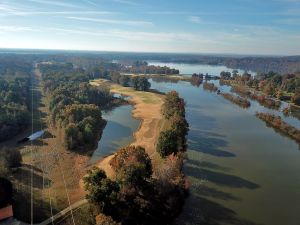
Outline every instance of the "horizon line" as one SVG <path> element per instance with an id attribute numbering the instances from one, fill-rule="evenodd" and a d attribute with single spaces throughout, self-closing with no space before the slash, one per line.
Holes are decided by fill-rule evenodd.
<path id="1" fill-rule="evenodd" d="M 154 52 L 148 51 L 125 51 L 119 50 L 121 51 L 111 50 L 98 50 L 78 49 L 62 49 L 32 48 L 10 48 L 0 47 L 0 52 L 1 54 L 3 50 L 20 51 L 51 51 L 72 52 L 79 52 L 100 53 L 117 53 L 148 54 L 164 54 L 185 55 L 197 55 L 206 56 L 210 55 L 221 56 L 238 56 L 243 57 L 241 56 L 250 57 L 300 57 L 300 53 L 299 55 L 279 54 L 269 54 L 259 53 L 255 54 L 239 53 L 211 53 L 207 52 L 203 53 L 197 52 L 160 52 L 152 51 Z"/>

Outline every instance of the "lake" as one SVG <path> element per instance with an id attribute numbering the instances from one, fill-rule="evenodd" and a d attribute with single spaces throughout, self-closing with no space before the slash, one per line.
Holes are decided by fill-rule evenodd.
<path id="1" fill-rule="evenodd" d="M 156 61 L 147 61 L 150 65 L 161 66 L 161 67 L 166 66 L 172 68 L 178 69 L 182 75 L 191 75 L 194 73 L 200 73 L 204 74 L 208 73 L 209 75 L 218 76 L 220 75 L 220 72 L 224 71 L 228 72 L 232 72 L 234 69 L 226 67 L 227 66 L 217 65 L 195 64 L 179 63 L 167 63 Z M 242 74 L 246 71 L 238 69 L 237 69 L 240 74 Z M 256 73 L 252 71 L 247 71 L 253 75 L 256 75 Z"/>
<path id="2" fill-rule="evenodd" d="M 264 122 L 255 117 L 255 112 L 271 112 L 281 116 L 281 112 L 264 108 L 252 100 L 250 109 L 243 109 L 226 100 L 222 96 L 202 90 L 202 86 L 198 87 L 193 86 L 188 82 L 169 83 L 150 80 L 153 88 L 163 92 L 175 90 L 186 100 L 186 117 L 190 125 L 190 130 L 188 136 L 188 160 L 184 167 L 184 171 L 191 183 L 190 194 L 185 203 L 182 213 L 176 221 L 177 225 L 193 225 L 198 224 L 213 225 L 218 224 L 255 225 L 259 224 L 270 225 L 298 225 L 300 220 L 299 208 L 300 202 L 300 153 L 298 143 L 276 132 L 271 128 L 267 127 Z M 133 132 L 137 130 L 140 122 L 132 117 L 132 105 L 118 107 L 110 112 L 103 113 L 103 117 L 108 121 L 102 137 L 92 159 L 97 160 L 114 152 L 119 148 L 130 144 L 133 140 Z M 300 129 L 300 121 L 292 117 L 282 118 Z M 229 92 L 231 87 L 221 86 L 222 91 Z M 213 81 L 217 86 L 219 81 Z"/>
<path id="3" fill-rule="evenodd" d="M 188 135 L 188 160 L 184 167 L 184 171 L 191 182 L 190 195 L 187 199 L 182 213 L 176 223 L 180 225 L 185 224 L 189 225 L 200 224 L 235 224 L 239 225 L 250 224 L 281 225 L 298 225 L 300 220 L 299 208 L 300 202 L 300 180 L 299 176 L 300 166 L 300 153 L 298 144 L 287 137 L 281 135 L 268 127 L 254 115 L 256 111 L 268 111 L 263 107 L 255 103 L 248 109 L 243 109 L 229 102 L 219 95 L 204 91 L 202 87 L 197 88 L 187 82 L 171 83 L 159 83 L 151 81 L 152 87 L 164 92 L 175 90 L 187 101 L 186 110 L 186 116 L 190 126 L 190 131 Z M 297 120 L 290 118 L 290 122 L 296 122 Z"/>
<path id="4" fill-rule="evenodd" d="M 120 148 L 124 147 L 128 145 L 133 142 L 134 138 L 133 136 L 134 132 L 139 128 L 140 121 L 132 117 L 132 113 L 133 107 L 130 105 L 124 105 L 116 108 L 110 111 L 102 112 L 102 116 L 107 122 L 106 126 L 104 130 L 101 138 L 98 144 L 98 146 L 93 155 L 91 159 L 91 163 L 92 163 L 98 160 L 115 152 Z"/>

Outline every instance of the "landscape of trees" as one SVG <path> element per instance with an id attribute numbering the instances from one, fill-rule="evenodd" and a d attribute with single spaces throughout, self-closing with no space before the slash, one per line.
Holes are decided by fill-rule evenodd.
<path id="1" fill-rule="evenodd" d="M 64 144 L 69 149 L 77 149 L 83 147 L 87 147 L 91 148 L 99 138 L 99 136 L 105 123 L 102 119 L 100 107 L 103 108 L 107 107 L 113 104 L 114 99 L 107 87 L 94 87 L 89 84 L 89 80 L 95 77 L 95 74 L 93 74 L 79 70 L 74 69 L 71 64 L 59 63 L 51 64 L 39 64 L 39 68 L 43 75 L 43 85 L 45 94 L 49 96 L 49 106 L 51 123 L 55 126 L 63 130 L 64 136 Z"/>
<path id="2" fill-rule="evenodd" d="M 31 103 L 30 92 L 30 86 L 31 84 L 30 75 L 32 68 L 32 64 L 20 60 L 13 59 L 7 58 L 9 59 L 2 59 L 0 65 L 0 142 L 8 139 L 14 136 L 26 128 L 30 123 L 30 107 Z"/>
<path id="3" fill-rule="evenodd" d="M 170 75 L 179 74 L 179 70 L 170 68 L 165 66 L 163 67 L 151 65 L 148 65 L 148 63 L 144 61 L 135 61 L 131 66 L 127 66 L 122 68 L 121 72 L 127 73 L 140 74 L 159 74 Z"/>
<path id="4" fill-rule="evenodd" d="M 182 164 L 179 165 L 176 157 L 168 159 L 161 170 L 159 175 L 154 174 L 150 158 L 143 147 L 129 146 L 119 150 L 111 160 L 110 164 L 117 177 L 113 180 L 108 178 L 104 171 L 97 168 L 92 169 L 84 179 L 85 188 L 88 192 L 87 199 L 98 209 L 97 224 L 148 224 L 170 224 L 181 208 L 184 200 L 186 189 L 184 176 L 182 175 L 181 168 Z M 163 170 L 168 169 L 168 174 Z"/>
<path id="5" fill-rule="evenodd" d="M 257 100 L 261 103 L 265 105 L 270 107 L 277 108 L 280 106 L 280 102 L 276 101 L 272 101 L 268 96 L 281 100 L 290 101 L 297 105 L 300 105 L 300 73 L 286 74 L 282 75 L 277 73 L 272 72 L 266 73 L 261 73 L 253 77 L 249 74 L 245 73 L 242 75 L 234 74 L 234 76 L 230 76 L 230 74 L 225 75 L 223 71 L 221 74 L 221 78 L 220 82 L 223 84 L 232 85 L 234 91 L 247 95 L 253 99 Z M 252 88 L 254 90 L 252 92 L 242 87 Z M 255 91 L 261 94 L 254 93 Z"/>

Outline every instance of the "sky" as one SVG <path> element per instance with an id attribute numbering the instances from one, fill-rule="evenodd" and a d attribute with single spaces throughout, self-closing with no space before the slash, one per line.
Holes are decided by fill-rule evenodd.
<path id="1" fill-rule="evenodd" d="M 75 50 L 146 52 L 208 53 L 286 55 L 300 55 L 300 0 L 0 0 L 0 48 L 58 49 Z"/>

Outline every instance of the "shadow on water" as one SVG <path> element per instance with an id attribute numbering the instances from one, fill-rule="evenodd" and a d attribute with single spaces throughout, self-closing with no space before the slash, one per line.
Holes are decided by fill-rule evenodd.
<path id="1" fill-rule="evenodd" d="M 202 196 L 211 197 L 216 199 L 227 200 L 225 201 L 231 200 L 236 201 L 240 201 L 240 198 L 238 198 L 233 195 L 232 194 L 217 190 L 217 189 L 205 186 L 206 185 L 194 185 L 192 188 L 195 193 L 197 193 L 196 195 L 201 197 Z"/>
<path id="2" fill-rule="evenodd" d="M 186 165 L 184 169 L 184 172 L 190 176 L 196 178 L 196 179 L 205 180 L 209 181 L 218 185 L 231 187 L 234 188 L 241 188 L 256 189 L 260 187 L 258 184 L 252 182 L 237 176 L 227 174 L 206 169 L 194 167 L 187 165 Z"/>
<path id="3" fill-rule="evenodd" d="M 189 203 L 190 207 L 187 211 L 185 216 L 189 218 L 189 223 L 186 223 L 184 218 L 179 218 L 176 222 L 177 225 L 185 224 L 194 225 L 198 224 L 209 225 L 220 225 L 224 224 L 237 225 L 259 225 L 259 224 L 246 220 L 239 218 L 236 214 L 236 212 L 219 204 L 199 196 L 193 196 Z M 196 205 L 198 207 L 191 207 Z"/>
<path id="4" fill-rule="evenodd" d="M 199 167 L 202 167 L 210 169 L 225 171 L 230 171 L 231 169 L 227 167 L 223 167 L 211 162 L 205 161 L 201 161 L 190 159 L 188 160 L 188 164 Z"/>
<path id="5" fill-rule="evenodd" d="M 197 131 L 199 132 L 190 132 L 188 139 L 188 143 L 189 149 L 211 155 L 219 157 L 235 157 L 235 154 L 234 154 L 230 152 L 219 149 L 225 147 L 229 144 L 219 135 L 214 135 L 213 133 L 209 132 Z"/>
<path id="6" fill-rule="evenodd" d="M 230 193 L 227 193 L 205 185 L 205 183 L 195 183 L 191 188 L 191 194 L 186 201 L 185 213 L 177 219 L 175 224 L 180 225 L 184 224 L 189 225 L 201 224 L 208 225 L 222 225 L 226 224 L 235 225 L 260 225 L 251 221 L 239 218 L 236 212 L 209 198 L 226 201 L 240 201 L 242 200 Z M 245 188 L 253 190 L 254 189 L 259 188 L 259 185 L 244 179 L 237 176 L 226 174 L 221 172 L 211 171 L 216 170 L 228 171 L 228 168 L 224 168 L 213 163 L 207 162 L 199 162 L 194 160 L 190 160 L 184 169 L 186 174 L 198 180 L 206 180 L 215 184 L 235 188 Z"/>

